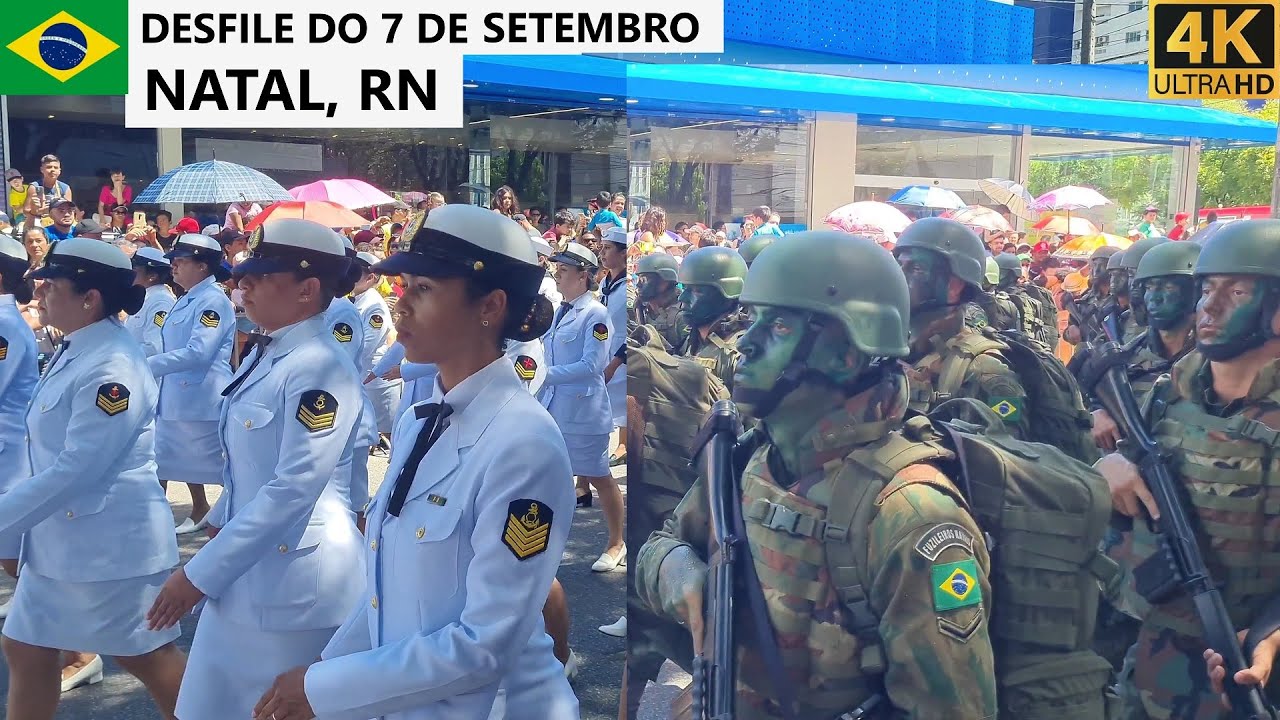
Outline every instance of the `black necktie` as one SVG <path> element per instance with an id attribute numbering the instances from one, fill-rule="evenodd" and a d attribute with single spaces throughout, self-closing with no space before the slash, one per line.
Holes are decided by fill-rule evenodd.
<path id="1" fill-rule="evenodd" d="M 557 328 L 563 318 L 573 306 L 571 302 L 562 302 L 555 318 L 552 329 Z"/>
<path id="2" fill-rule="evenodd" d="M 58 361 L 69 347 L 69 340 L 64 339 L 59 345 L 46 367 L 46 374 L 52 371 Z"/>
<path id="3" fill-rule="evenodd" d="M 387 510 L 390 515 L 398 517 L 414 480 L 420 464 L 432 445 L 434 445 L 448 425 L 447 420 L 453 410 L 447 403 L 429 403 L 415 408 L 415 417 L 426 420 L 419 432 L 410 454 L 396 479 Z"/>
<path id="4" fill-rule="evenodd" d="M 222 391 L 221 396 L 227 397 L 246 380 L 264 357 L 267 347 L 272 340 L 270 335 L 258 333 L 250 333 L 245 344 L 246 354 L 256 347 L 258 351 L 247 371 L 240 375 Z"/>

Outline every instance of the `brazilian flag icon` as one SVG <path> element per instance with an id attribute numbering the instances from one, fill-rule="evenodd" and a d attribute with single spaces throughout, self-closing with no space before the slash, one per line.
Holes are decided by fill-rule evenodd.
<path id="1" fill-rule="evenodd" d="M 10 3 L 4 12 L 5 20 L 0 33 L 0 75 L 4 80 L 4 93 L 16 95 L 124 95 L 127 91 L 127 3 L 99 2 L 57 2 L 42 4 Z"/>

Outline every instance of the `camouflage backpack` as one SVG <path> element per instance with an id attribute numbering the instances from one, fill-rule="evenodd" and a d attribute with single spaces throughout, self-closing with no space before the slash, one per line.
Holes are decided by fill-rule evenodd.
<path id="1" fill-rule="evenodd" d="M 1007 432 L 994 412 L 972 398 L 945 401 L 928 416 L 912 415 L 901 430 L 851 452 L 833 481 L 823 534 L 830 579 L 849 613 L 849 628 L 862 642 L 861 670 L 874 677 L 888 670 L 879 635 L 879 621 L 868 600 L 872 579 L 865 571 L 869 542 L 866 530 L 885 498 L 913 481 L 891 483 L 898 471 L 917 463 L 933 464 L 954 480 L 962 496 L 953 498 L 970 512 L 984 532 L 991 558 L 992 605 L 988 628 L 994 652 L 1000 717 L 1021 720 L 1101 720 L 1114 717 L 1119 708 L 1114 694 L 1109 691 L 1111 664 L 1091 649 L 1101 588 L 1114 586 L 1120 577 L 1117 565 L 1098 550 L 1112 514 L 1107 482 L 1089 467 L 1050 445 L 1018 440 Z"/>
<path id="2" fill-rule="evenodd" d="M 1054 445 L 1081 462 L 1092 463 L 1098 459 L 1098 451 L 1089 432 L 1092 426 L 1092 417 L 1086 408 L 1077 381 L 1049 348 L 1016 332 L 999 331 L 989 327 L 968 336 L 943 360 L 936 389 L 939 396 L 959 397 L 958 390 L 974 358 L 985 353 L 994 353 L 1002 357 L 1018 377 L 1027 393 L 1027 407 L 1023 414 L 1029 421 L 1030 436 L 1027 440 Z"/>
<path id="3" fill-rule="evenodd" d="M 1060 332 L 1058 328 L 1058 309 L 1052 293 L 1045 288 L 1033 283 L 1027 283 L 1017 287 L 1015 292 L 1028 297 L 1032 300 L 1036 309 L 1038 319 L 1036 323 L 1039 329 L 1039 334 L 1032 336 L 1046 345 L 1051 351 L 1056 350 L 1060 339 Z"/>

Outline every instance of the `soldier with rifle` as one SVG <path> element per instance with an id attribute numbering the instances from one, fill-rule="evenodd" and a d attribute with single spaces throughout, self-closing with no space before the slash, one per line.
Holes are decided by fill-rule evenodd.
<path id="1" fill-rule="evenodd" d="M 865 526 L 867 575 L 875 581 L 859 588 L 860 600 L 837 588 L 825 568 L 824 552 L 842 537 L 853 543 L 851 529 L 827 525 L 825 514 L 838 486 L 849 493 L 873 489 L 874 471 L 841 459 L 899 434 L 907 409 L 907 382 L 897 361 L 908 353 L 909 290 L 891 255 L 871 240 L 829 230 L 794 234 L 761 252 L 748 273 L 740 300 L 753 310 L 753 322 L 741 339 L 733 396 L 743 411 L 761 422 L 736 445 L 733 468 L 723 468 L 724 443 L 709 442 L 702 454 L 706 469 L 666 523 L 639 551 L 636 584 L 640 599 L 656 612 L 688 624 L 699 656 L 700 719 L 950 718 L 972 720 L 996 717 L 994 659 L 987 623 L 990 611 L 990 559 L 977 524 L 963 506 L 957 486 L 934 465 L 920 462 L 899 470 L 874 498 L 876 511 Z M 711 556 L 717 582 L 728 582 L 721 559 L 738 558 L 738 594 L 703 596 Z M 708 483 L 719 482 L 713 497 L 741 497 L 718 519 L 709 501 Z M 719 435 L 733 430 L 732 411 L 722 404 L 713 414 L 722 417 Z M 708 554 L 713 523 L 727 533 L 725 545 Z M 703 628 L 703 605 L 731 615 L 709 615 L 715 626 Z"/>
<path id="2" fill-rule="evenodd" d="M 678 348 L 685 343 L 689 333 L 689 327 L 680 310 L 678 279 L 679 266 L 674 257 L 664 253 L 651 253 L 640 258 L 637 267 L 637 324 L 653 326 L 658 331 L 669 348 Z"/>
<path id="3" fill-rule="evenodd" d="M 1109 482 L 1115 510 L 1133 519 L 1134 546 L 1149 549 L 1149 556 L 1133 569 L 1136 588 L 1150 604 L 1120 686 L 1128 691 L 1131 717 L 1206 720 L 1222 716 L 1219 694 L 1209 680 L 1224 680 L 1235 718 L 1274 718 L 1257 691 L 1265 682 L 1280 644 L 1280 477 L 1276 467 L 1280 433 L 1280 221 L 1262 220 L 1231 225 L 1207 241 L 1195 262 L 1196 350 L 1175 363 L 1170 378 L 1154 385 L 1144 417 L 1139 414 L 1130 392 L 1122 392 L 1125 358 L 1112 344 L 1095 353 L 1082 376 L 1098 381 L 1095 391 L 1130 443 L 1132 460 L 1119 453 L 1104 456 L 1095 467 Z M 1274 682 L 1263 689 L 1272 703 L 1280 695 Z M 1237 633 L 1242 633 L 1245 647 L 1238 646 Z"/>
<path id="4" fill-rule="evenodd" d="M 738 301 L 748 269 L 745 262 L 738 252 L 728 248 L 710 246 L 691 251 L 680 264 L 678 275 L 682 288 L 679 298 L 681 312 L 690 329 L 684 344 L 677 347 L 678 354 L 692 357 L 716 376 L 731 390 L 736 365 L 740 356 L 735 344 L 741 333 L 742 319 Z"/>
<path id="5" fill-rule="evenodd" d="M 1111 294 L 1110 280 L 1107 273 L 1110 257 L 1120 250 L 1111 246 L 1103 246 L 1093 252 L 1089 260 L 1089 287 L 1084 296 L 1077 300 L 1064 294 L 1064 304 L 1071 317 L 1069 323 L 1063 334 L 1063 339 L 1072 344 L 1091 341 L 1104 336 L 1101 325 L 1102 311 L 1107 305 Z"/>

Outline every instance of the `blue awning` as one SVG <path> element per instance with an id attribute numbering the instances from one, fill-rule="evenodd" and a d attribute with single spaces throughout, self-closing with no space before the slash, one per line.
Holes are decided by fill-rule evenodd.
<path id="1" fill-rule="evenodd" d="M 464 73 L 467 81 L 514 88 L 554 100 L 558 93 L 626 98 L 636 102 L 627 108 L 639 111 L 709 112 L 760 118 L 759 111 L 792 110 L 867 114 L 954 121 L 1027 125 L 1040 129 L 1087 131 L 1130 136 L 1137 134 L 1164 137 L 1271 143 L 1276 139 L 1276 125 L 1258 119 L 1196 106 L 1026 93 L 839 76 L 743 66 L 647 64 L 586 56 L 552 57 L 468 57 Z M 1022 66 L 1018 72 L 1035 71 Z"/>

